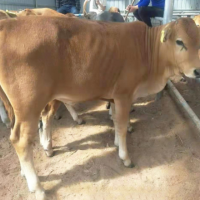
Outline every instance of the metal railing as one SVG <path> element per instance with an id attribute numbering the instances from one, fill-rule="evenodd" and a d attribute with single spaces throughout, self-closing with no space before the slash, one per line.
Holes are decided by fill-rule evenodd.
<path id="1" fill-rule="evenodd" d="M 28 1 L 24 2 L 16 1 L 15 2 L 11 1 L 0 1 L 0 7 L 8 7 L 9 10 L 9 7 L 14 6 L 18 7 L 22 7 L 21 11 L 24 8 L 40 8 L 45 7 L 53 9 L 57 8 L 56 7 L 52 5 L 46 4 L 48 5 L 43 4 L 45 5 L 40 5 L 39 1 L 40 2 L 41 1 L 35 0 L 32 3 Z"/>

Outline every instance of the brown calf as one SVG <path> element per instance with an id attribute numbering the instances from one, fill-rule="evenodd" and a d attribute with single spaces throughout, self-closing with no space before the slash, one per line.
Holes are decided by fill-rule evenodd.
<path id="1" fill-rule="evenodd" d="M 127 150 L 126 139 L 127 126 L 131 104 L 138 98 L 161 91 L 170 77 L 182 73 L 189 77 L 196 78 L 196 69 L 200 67 L 198 52 L 200 41 L 198 29 L 192 19 L 184 18 L 170 23 L 165 26 L 150 28 L 141 22 L 126 23 L 107 23 L 76 19 L 71 19 L 64 17 L 37 17 L 33 16 L 26 18 L 20 18 L 16 20 L 9 19 L 0 21 L 0 84 L 2 88 L 4 99 L 2 100 L 8 102 L 6 105 L 12 110 L 11 114 L 15 119 L 11 133 L 10 139 L 18 155 L 22 170 L 26 178 L 28 185 L 30 191 L 35 191 L 38 199 L 42 200 L 46 199 L 44 191 L 40 183 L 34 167 L 32 153 L 32 143 L 37 131 L 37 124 L 41 113 L 47 103 L 55 99 L 62 101 L 81 102 L 98 99 L 114 99 L 113 117 L 115 126 L 115 143 L 119 148 L 119 156 L 123 161 L 124 165 L 128 167 L 132 166 Z"/>

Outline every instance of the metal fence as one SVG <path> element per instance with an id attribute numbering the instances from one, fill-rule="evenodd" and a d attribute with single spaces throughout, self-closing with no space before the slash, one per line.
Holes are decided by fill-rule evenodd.
<path id="1" fill-rule="evenodd" d="M 50 8 L 55 9 L 55 0 L 0 0 L 0 9 L 5 10 L 21 10 L 27 8 L 46 7 Z"/>
<path id="2" fill-rule="evenodd" d="M 0 0 L 0 9 L 4 10 L 8 9 L 9 10 L 21 10 L 26 8 L 45 7 L 56 9 L 55 4 L 55 0 Z M 190 11 L 200 10 L 200 0 L 174 0 L 174 10 L 181 11 L 185 10 Z M 127 5 L 131 4 L 132 0 L 107 0 L 107 9 L 108 9 L 112 6 L 118 7 L 121 11 L 124 11 Z M 81 5 L 83 5 L 84 0 L 79 0 L 81 1 Z M 136 0 L 135 3 L 136 3 L 140 0 Z M 82 13 L 82 9 L 81 7 L 81 11 Z"/>
<path id="3" fill-rule="evenodd" d="M 177 11 L 184 10 L 200 10 L 200 0 L 174 0 L 174 10 L 179 10 Z M 119 8 L 119 9 L 123 11 L 127 5 L 131 4 L 132 0 L 107 0 L 107 7 L 115 6 Z M 136 4 L 139 0 L 136 0 L 135 3 Z"/>
<path id="4" fill-rule="evenodd" d="M 174 10 L 200 10 L 200 0 L 175 0 L 174 3 Z"/>

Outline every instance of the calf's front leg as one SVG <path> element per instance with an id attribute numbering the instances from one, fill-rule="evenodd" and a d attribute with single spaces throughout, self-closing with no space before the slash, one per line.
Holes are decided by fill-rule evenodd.
<path id="1" fill-rule="evenodd" d="M 114 123 L 115 127 L 115 142 L 116 146 L 118 142 L 119 147 L 119 156 L 123 161 L 124 165 L 127 167 L 133 167 L 133 165 L 130 159 L 128 154 L 126 141 L 127 133 L 127 128 L 129 120 L 129 113 L 131 106 L 131 100 L 127 97 L 123 97 L 125 98 L 118 99 L 114 99 L 115 105 L 115 112 L 113 116 Z"/>

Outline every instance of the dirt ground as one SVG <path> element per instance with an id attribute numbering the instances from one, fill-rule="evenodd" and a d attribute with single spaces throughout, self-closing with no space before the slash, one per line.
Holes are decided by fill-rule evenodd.
<path id="1" fill-rule="evenodd" d="M 66 110 L 62 107 L 63 118 L 58 121 L 54 119 L 53 126 L 53 135 L 54 157 L 50 158 L 46 157 L 44 152 L 39 144 L 38 136 L 36 139 L 34 147 L 34 158 L 37 171 L 42 184 L 47 192 L 49 199 L 56 200 L 196 200 L 200 199 L 200 140 L 197 130 L 171 98 L 165 90 L 163 98 L 157 102 L 154 101 L 154 96 L 139 100 L 134 104 L 135 112 L 131 113 L 131 121 L 134 128 L 134 132 L 128 135 L 128 148 L 130 156 L 136 166 L 131 169 L 124 167 L 118 156 L 117 149 L 113 144 L 114 138 L 114 133 L 113 124 L 109 117 L 104 102 L 90 102 L 77 105 L 76 108 L 80 115 L 87 123 L 83 125 L 76 125 Z M 9 140 L 9 130 L 0 122 L 0 199 L 5 200 L 35 200 L 34 194 L 29 193 L 26 182 L 20 175 L 20 168 L 17 156 Z M 200 118 L 200 85 L 193 81 L 188 81 L 187 83 L 181 82 L 175 84 L 198 115 Z"/>

